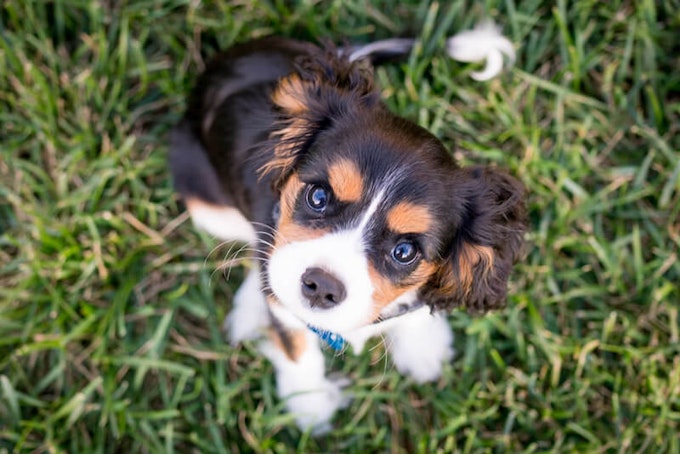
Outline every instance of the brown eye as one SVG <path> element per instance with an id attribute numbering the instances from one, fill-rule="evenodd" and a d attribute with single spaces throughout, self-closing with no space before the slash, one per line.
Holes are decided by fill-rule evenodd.
<path id="1" fill-rule="evenodd" d="M 413 263 L 416 259 L 418 255 L 418 249 L 416 245 L 411 241 L 401 241 L 393 248 L 391 254 L 393 259 L 397 262 L 402 265 L 408 265 Z"/>
<path id="2" fill-rule="evenodd" d="M 328 205 L 330 198 L 329 191 L 322 186 L 318 185 L 310 185 L 307 190 L 306 197 L 306 202 L 309 208 L 318 213 L 323 213 Z"/>

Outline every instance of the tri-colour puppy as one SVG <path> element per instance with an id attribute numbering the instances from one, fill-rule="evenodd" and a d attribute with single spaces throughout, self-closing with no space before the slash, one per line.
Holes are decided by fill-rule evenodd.
<path id="1" fill-rule="evenodd" d="M 302 428 L 325 429 L 335 411 L 345 403 L 341 384 L 326 377 L 320 344 L 325 341 L 337 349 L 350 343 L 357 352 L 369 337 L 382 333 L 396 369 L 421 383 L 439 378 L 443 365 L 452 358 L 452 335 L 444 313 L 458 306 L 481 312 L 504 305 L 508 276 L 520 250 L 526 225 L 522 185 L 504 172 L 488 167 L 459 168 L 441 142 L 421 127 L 387 111 L 373 82 L 370 58 L 378 56 L 378 51 L 363 52 L 368 58 L 357 58 L 336 49 L 283 38 L 267 38 L 235 46 L 210 61 L 190 97 L 185 117 L 173 132 L 170 159 L 176 187 L 197 226 L 221 239 L 249 243 L 256 264 L 234 297 L 234 307 L 226 322 L 232 343 L 263 336 L 261 350 L 275 365 L 278 392 Z"/>

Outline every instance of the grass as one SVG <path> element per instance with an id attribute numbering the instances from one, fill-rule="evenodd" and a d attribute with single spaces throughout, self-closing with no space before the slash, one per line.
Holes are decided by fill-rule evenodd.
<path id="1" fill-rule="evenodd" d="M 314 1 L 191 2 L 184 0 L 143 0 L 132 2 L 6 0 L 0 8 L 0 452 L 549 452 L 680 452 L 680 259 L 680 4 L 677 0 L 557 1 L 416 2 Z M 439 135 L 461 163 L 491 163 L 510 168 L 528 186 L 531 227 L 527 256 L 513 275 L 508 308 L 478 319 L 458 311 L 450 317 L 457 336 L 457 358 L 437 384 L 419 386 L 401 377 L 385 359 L 380 345 L 357 356 L 327 357 L 332 370 L 352 376 L 354 400 L 335 420 L 336 430 L 321 440 L 299 432 L 275 396 L 271 367 L 250 344 L 235 348 L 225 344 L 220 326 L 244 270 L 220 267 L 230 248 L 194 230 L 173 193 L 165 161 L 168 131 L 181 115 L 188 90 L 208 55 L 234 42 L 271 33 L 354 41 L 408 34 L 422 37 L 422 45 L 405 64 L 378 69 L 377 75 L 389 106 Z M 519 49 L 515 68 L 489 83 L 475 83 L 467 74 L 476 67 L 448 61 L 440 51 L 445 35 L 470 27 L 486 14 L 495 18 Z"/>

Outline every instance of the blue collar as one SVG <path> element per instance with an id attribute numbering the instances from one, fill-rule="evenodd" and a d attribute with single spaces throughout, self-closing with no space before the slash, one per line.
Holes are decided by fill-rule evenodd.
<path id="1" fill-rule="evenodd" d="M 342 350 L 346 343 L 346 342 L 342 335 L 307 324 L 308 329 L 315 333 L 321 340 L 325 342 L 328 346 L 337 351 Z M 418 309 L 424 305 L 422 302 L 417 301 L 417 302 L 410 304 L 401 304 L 390 314 L 386 316 L 382 316 L 372 324 L 378 324 L 388 320 L 394 318 L 404 315 Z"/>
<path id="2" fill-rule="evenodd" d="M 345 344 L 345 340 L 341 335 L 325 330 L 318 328 L 308 324 L 307 327 L 313 332 L 331 348 L 337 351 L 342 350 Z"/>

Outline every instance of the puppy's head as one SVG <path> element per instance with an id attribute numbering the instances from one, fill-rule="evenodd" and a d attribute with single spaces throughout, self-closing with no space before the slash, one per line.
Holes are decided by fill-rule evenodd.
<path id="1" fill-rule="evenodd" d="M 341 333 L 374 323 L 393 305 L 419 300 L 439 311 L 462 305 L 481 312 L 504 304 L 508 274 L 519 252 L 525 227 L 522 188 L 513 178 L 489 168 L 458 169 L 438 139 L 419 127 L 389 113 L 380 102 L 371 84 L 370 73 L 363 67 L 340 60 L 329 54 L 319 54 L 306 61 L 298 72 L 281 81 L 272 96 L 284 119 L 274 136 L 274 157 L 263 165 L 262 172 L 271 176 L 280 195 L 280 216 L 267 271 L 267 284 L 276 301 L 307 323 L 323 329 Z"/>

